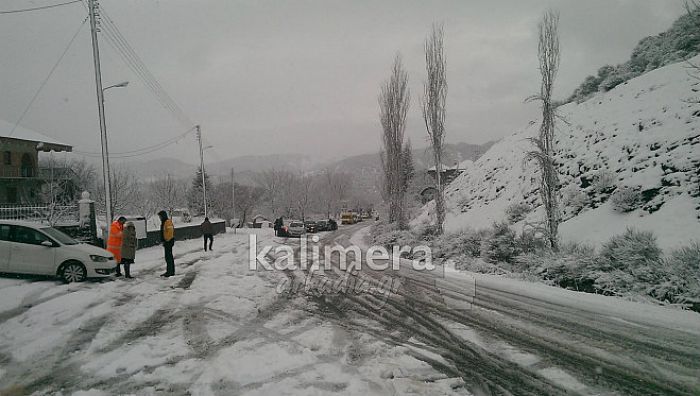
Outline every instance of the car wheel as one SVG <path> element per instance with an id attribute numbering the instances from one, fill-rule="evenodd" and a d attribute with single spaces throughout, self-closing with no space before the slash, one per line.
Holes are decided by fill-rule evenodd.
<path id="1" fill-rule="evenodd" d="M 85 267 L 81 263 L 77 262 L 69 262 L 64 265 L 61 271 L 61 277 L 66 283 L 77 282 L 83 282 L 86 278 L 87 272 Z"/>

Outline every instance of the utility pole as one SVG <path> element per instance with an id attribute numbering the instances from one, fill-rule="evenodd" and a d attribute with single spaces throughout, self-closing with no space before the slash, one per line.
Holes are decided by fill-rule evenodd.
<path id="1" fill-rule="evenodd" d="M 88 0 L 89 15 L 90 23 L 96 86 L 98 109 L 101 137 L 101 143 L 103 166 L 103 179 L 105 191 L 105 210 L 107 226 L 111 223 L 112 219 L 111 178 L 110 173 L 109 158 L 104 107 L 104 100 L 101 75 L 99 48 L 97 34 L 99 30 L 97 21 L 99 5 L 96 0 Z M 104 238 L 105 244 L 107 239 Z"/>
<path id="2" fill-rule="evenodd" d="M 200 159 L 200 169 L 202 177 L 203 198 L 204 200 L 204 216 L 207 217 L 207 204 L 206 185 L 205 172 L 203 154 L 202 136 L 201 131 L 200 125 L 196 125 L 196 131 L 197 129 L 196 135 L 199 143 Z"/>
<path id="3" fill-rule="evenodd" d="M 234 168 L 231 168 L 231 173 L 232 193 L 232 220 L 236 220 L 235 213 L 235 177 Z M 237 232 L 237 228 L 238 222 L 236 221 L 236 224 L 233 224 L 235 234 Z"/>

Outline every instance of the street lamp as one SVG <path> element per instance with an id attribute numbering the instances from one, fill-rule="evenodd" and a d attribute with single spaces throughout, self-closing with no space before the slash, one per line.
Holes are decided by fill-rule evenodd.
<path id="1" fill-rule="evenodd" d="M 128 86 L 129 82 L 130 81 L 126 81 L 106 87 L 102 89 L 103 93 L 108 89 L 118 87 L 124 87 Z"/>
<path id="2" fill-rule="evenodd" d="M 103 167 L 105 190 L 105 209 L 107 228 L 112 221 L 113 214 L 112 210 L 111 181 L 109 159 L 107 140 L 106 124 L 104 112 L 104 92 L 110 88 L 125 87 L 130 83 L 126 81 L 109 86 L 101 89 L 101 113 L 100 111 L 101 118 L 103 149 Z"/>

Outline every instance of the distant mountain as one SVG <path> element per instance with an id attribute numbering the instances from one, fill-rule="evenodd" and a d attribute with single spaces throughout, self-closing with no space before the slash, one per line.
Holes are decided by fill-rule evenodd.
<path id="1" fill-rule="evenodd" d="M 196 173 L 197 166 L 180 160 L 175 158 L 159 158 L 143 161 L 135 161 L 128 164 L 128 165 L 136 174 L 139 178 L 147 180 L 150 179 L 163 176 L 168 174 L 178 178 L 190 177 Z"/>
<path id="2" fill-rule="evenodd" d="M 213 175 L 229 175 L 232 168 L 238 173 L 255 172 L 273 169 L 289 169 L 303 171 L 308 169 L 314 165 L 311 157 L 300 154 L 274 154 L 270 155 L 253 155 L 241 156 L 230 159 L 215 162 L 207 163 L 206 166 L 208 172 Z"/>
<path id="3" fill-rule="evenodd" d="M 320 163 L 308 155 L 296 154 L 249 155 L 219 161 L 205 163 L 207 172 L 215 180 L 229 180 L 231 169 L 235 170 L 236 182 L 244 184 L 254 184 L 255 173 L 271 169 L 284 169 L 303 172 L 317 172 L 327 169 L 331 169 L 338 172 L 346 172 L 354 174 L 357 184 L 362 189 L 375 189 L 377 177 L 381 171 L 379 152 L 348 157 L 337 161 L 326 163 Z M 173 158 L 159 158 L 142 161 L 129 162 L 129 167 L 133 169 L 139 178 L 146 180 L 168 174 L 181 178 L 188 178 L 194 175 L 198 166 Z M 481 145 L 477 145 L 465 143 L 447 144 L 445 148 L 445 166 L 452 166 L 465 160 L 476 160 L 493 145 L 493 141 Z M 427 148 L 419 148 L 413 150 L 415 166 L 418 171 L 429 168 L 432 164 L 432 151 Z"/>
<path id="4" fill-rule="evenodd" d="M 366 172 L 377 173 L 381 171 L 381 165 L 379 152 L 366 154 L 349 157 L 329 164 L 324 164 L 318 168 L 324 169 L 329 168 L 336 171 L 349 172 L 355 173 Z M 476 160 L 492 146 L 495 142 L 488 142 L 480 145 L 461 142 L 454 144 L 446 144 L 443 163 L 447 166 L 453 166 L 466 160 Z M 432 150 L 429 148 L 418 148 L 413 150 L 413 156 L 416 170 L 423 170 L 432 167 Z"/>

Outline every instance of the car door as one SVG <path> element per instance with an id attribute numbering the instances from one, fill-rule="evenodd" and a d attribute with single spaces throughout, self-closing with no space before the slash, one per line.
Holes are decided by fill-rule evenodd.
<path id="1" fill-rule="evenodd" d="M 56 271 L 56 267 L 54 261 L 56 247 L 42 246 L 42 242 L 48 241 L 54 243 L 46 235 L 30 227 L 14 225 L 11 231 L 11 238 L 10 259 L 9 272 L 32 274 L 55 275 Z"/>
<path id="2" fill-rule="evenodd" d="M 9 271 L 9 265 L 11 244 L 10 237 L 10 225 L 6 224 L 0 224 L 0 272 L 5 272 Z"/>

